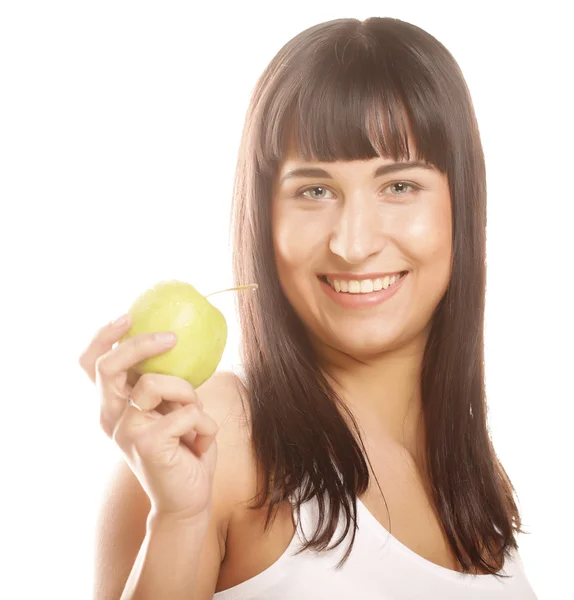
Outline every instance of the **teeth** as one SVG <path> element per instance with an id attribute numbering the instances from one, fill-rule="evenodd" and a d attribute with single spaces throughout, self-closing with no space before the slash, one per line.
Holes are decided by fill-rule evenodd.
<path id="1" fill-rule="evenodd" d="M 374 282 L 371 280 L 363 280 L 360 285 L 360 289 L 361 293 L 368 293 L 373 291 L 374 289 Z"/>
<path id="2" fill-rule="evenodd" d="M 402 277 L 401 275 L 397 274 L 392 276 L 386 276 L 383 278 L 360 280 L 345 280 L 327 279 L 332 288 L 337 292 L 342 292 L 354 294 L 365 293 L 387 289 Z"/>
<path id="3" fill-rule="evenodd" d="M 353 294 L 360 293 L 361 289 L 361 286 L 358 280 L 350 280 L 349 283 L 348 291 Z"/>

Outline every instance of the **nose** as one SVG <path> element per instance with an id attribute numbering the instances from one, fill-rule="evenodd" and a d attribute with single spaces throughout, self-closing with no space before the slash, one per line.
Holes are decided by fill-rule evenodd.
<path id="1" fill-rule="evenodd" d="M 360 264 L 383 249 L 385 241 L 382 224 L 375 206 L 373 206 L 372 199 L 368 201 L 348 201 L 342 205 L 330 239 L 329 246 L 330 250 L 350 264 Z"/>

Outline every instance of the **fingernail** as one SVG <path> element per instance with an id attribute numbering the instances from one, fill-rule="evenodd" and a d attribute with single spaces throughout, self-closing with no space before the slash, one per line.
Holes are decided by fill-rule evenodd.
<path id="1" fill-rule="evenodd" d="M 115 327 L 119 328 L 125 325 L 129 320 L 130 316 L 129 314 L 125 314 L 112 322 L 112 326 Z"/>
<path id="2" fill-rule="evenodd" d="M 154 335 L 155 340 L 159 342 L 167 345 L 175 343 L 177 339 L 175 335 L 175 334 L 168 332 L 161 332 Z"/>

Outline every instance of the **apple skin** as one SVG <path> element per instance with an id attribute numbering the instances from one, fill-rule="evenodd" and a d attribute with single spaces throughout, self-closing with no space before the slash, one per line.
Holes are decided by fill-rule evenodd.
<path id="1" fill-rule="evenodd" d="M 180 281 L 172 280 L 160 282 L 140 295 L 128 311 L 131 317 L 130 329 L 121 341 L 143 333 L 172 332 L 177 335 L 177 342 L 175 346 L 164 353 L 144 360 L 133 368 L 137 374 L 156 373 L 179 377 L 189 382 L 196 389 L 214 374 L 221 360 L 227 341 L 227 324 L 224 315 L 190 284 Z"/>

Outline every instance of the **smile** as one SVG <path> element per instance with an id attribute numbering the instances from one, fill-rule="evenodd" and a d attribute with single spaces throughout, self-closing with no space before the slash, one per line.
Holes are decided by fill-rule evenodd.
<path id="1" fill-rule="evenodd" d="M 383 275 L 378 277 L 355 279 L 349 279 L 333 275 L 319 275 L 320 286 L 325 293 L 335 304 L 348 309 L 363 309 L 375 306 L 385 302 L 399 292 L 408 276 L 408 270 L 396 273 Z"/>
<path id="2" fill-rule="evenodd" d="M 383 290 L 387 290 L 404 277 L 408 273 L 405 271 L 389 275 L 383 277 L 371 279 L 345 279 L 333 278 L 323 275 L 318 277 L 325 282 L 338 293 L 359 294 L 366 294 Z"/>

